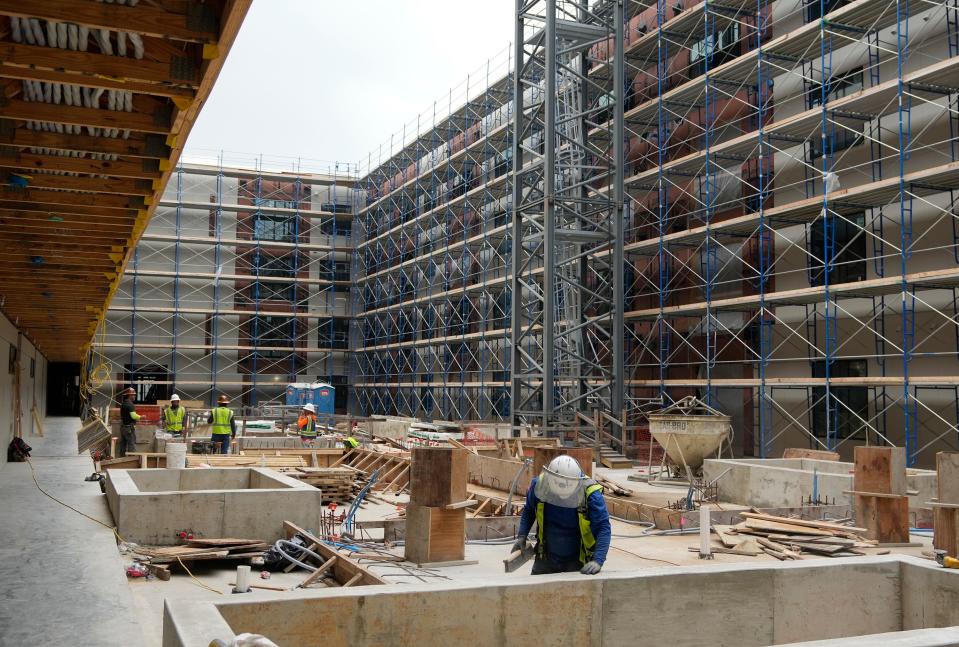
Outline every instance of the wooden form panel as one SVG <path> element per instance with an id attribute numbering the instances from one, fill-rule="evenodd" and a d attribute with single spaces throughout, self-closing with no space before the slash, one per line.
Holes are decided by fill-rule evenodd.
<path id="1" fill-rule="evenodd" d="M 406 529 L 405 558 L 413 563 L 420 564 L 440 562 L 461 561 L 465 558 L 465 509 L 449 510 L 445 508 L 411 505 L 406 508 Z"/>
<path id="2" fill-rule="evenodd" d="M 875 447 L 857 446 L 854 451 L 855 467 L 853 494 L 855 498 L 857 524 L 865 528 L 865 538 L 876 540 L 881 544 L 892 543 L 907 543 L 909 539 L 909 511 L 906 490 L 905 449 L 900 447 Z"/>
<path id="3" fill-rule="evenodd" d="M 934 529 L 934 549 L 945 550 L 948 556 L 955 557 L 959 554 L 959 452 L 939 452 L 937 456 L 937 501 L 928 503 L 933 506 Z"/>
<path id="4" fill-rule="evenodd" d="M 419 506 L 441 507 L 464 501 L 467 495 L 467 451 L 451 447 L 419 447 L 413 449 L 411 455 L 410 482 L 410 503 Z"/>

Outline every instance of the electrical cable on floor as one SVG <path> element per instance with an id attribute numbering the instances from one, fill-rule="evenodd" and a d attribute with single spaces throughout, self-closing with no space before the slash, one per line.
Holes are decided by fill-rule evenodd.
<path id="1" fill-rule="evenodd" d="M 680 566 L 680 564 L 661 559 L 648 557 L 614 546 L 610 546 L 610 548 L 632 555 L 640 559 L 645 560 L 659 562 L 667 564 L 674 566 Z"/>
<path id="2" fill-rule="evenodd" d="M 200 586 L 206 589 L 218 594 L 223 595 L 223 592 L 216 589 L 204 583 L 197 578 L 192 573 L 187 567 L 179 556 L 175 556 L 177 560 L 180 565 L 193 580 L 195 582 Z"/>
<path id="3" fill-rule="evenodd" d="M 40 492 L 52 500 L 69 509 L 94 522 L 111 530 L 120 543 L 127 543 L 118 533 L 117 528 L 89 515 L 57 498 L 48 492 L 40 485 L 36 475 L 36 471 L 29 457 L 26 460 L 31 470 L 31 474 L 33 481 Z M 195 577 L 182 561 L 178 555 L 177 560 L 191 578 L 200 586 L 216 593 L 222 595 L 223 593 L 205 584 Z"/>

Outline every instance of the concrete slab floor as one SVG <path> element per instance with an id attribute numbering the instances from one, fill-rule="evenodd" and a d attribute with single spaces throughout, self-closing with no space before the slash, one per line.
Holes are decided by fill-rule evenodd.
<path id="1" fill-rule="evenodd" d="M 0 467 L 0 563 L 0 645 L 89 645 L 125 647 L 154 644 L 141 628 L 112 531 L 87 519 L 44 496 L 34 484 L 28 463 L 10 463 Z M 106 502 L 97 483 L 82 480 L 94 470 L 90 457 L 76 455 L 76 433 L 80 425 L 77 418 L 47 418 L 44 422 L 45 438 L 32 436 L 25 439 L 33 448 L 33 463 L 39 481 L 48 492 L 94 517 L 112 525 Z"/>

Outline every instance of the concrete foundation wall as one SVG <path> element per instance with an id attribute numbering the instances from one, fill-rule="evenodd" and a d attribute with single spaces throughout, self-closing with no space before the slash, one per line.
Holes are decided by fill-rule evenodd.
<path id="1" fill-rule="evenodd" d="M 844 493 L 853 489 L 853 463 L 807 459 L 708 459 L 704 462 L 703 471 L 706 481 L 716 481 L 720 501 L 758 507 L 783 507 L 798 506 L 814 493 L 814 480 L 818 481 L 816 488 L 819 498 L 830 503 L 853 505 L 852 497 Z M 907 489 L 919 492 L 909 497 L 910 510 L 924 509 L 936 491 L 936 476 L 935 471 L 907 469 Z"/>
<path id="2" fill-rule="evenodd" d="M 259 468 L 225 468 L 221 469 L 174 469 L 108 470 L 106 487 L 109 506 L 120 535 L 126 540 L 149 545 L 169 545 L 175 543 L 175 532 L 187 529 L 202 538 L 236 537 L 273 541 L 283 536 L 283 521 L 290 521 L 307 528 L 316 528 L 323 510 L 320 490 L 267 469 Z"/>
<path id="3" fill-rule="evenodd" d="M 494 579 L 481 585 L 397 585 L 251 596 L 219 602 L 166 602 L 163 647 L 204 645 L 216 638 L 227 641 L 240 632 L 262 633 L 282 647 L 436 644 L 437 635 L 447 644 L 482 645 L 544 645 L 611 646 L 643 644 L 667 644 L 673 647 L 709 645 L 755 646 L 850 637 L 933 627 L 950 627 L 959 623 L 959 572 L 942 570 L 932 563 L 912 557 L 892 556 L 809 561 L 777 564 L 671 568 L 593 578 L 565 575 Z M 926 642 L 895 643 L 912 645 L 933 644 Z"/>

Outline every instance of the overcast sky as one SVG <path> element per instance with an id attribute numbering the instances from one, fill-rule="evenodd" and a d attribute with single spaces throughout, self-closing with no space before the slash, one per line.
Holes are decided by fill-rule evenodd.
<path id="1" fill-rule="evenodd" d="M 254 0 L 224 67 L 188 141 L 186 159 L 199 159 L 224 149 L 226 160 L 235 163 L 262 153 L 268 159 L 304 158 L 303 167 L 316 167 L 320 161 L 364 162 L 368 155 L 423 111 L 448 109 L 450 87 L 458 86 L 461 94 L 468 74 L 474 75 L 470 85 L 484 85 L 487 60 L 499 55 L 502 70 L 513 31 L 513 0 Z"/>

